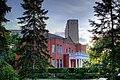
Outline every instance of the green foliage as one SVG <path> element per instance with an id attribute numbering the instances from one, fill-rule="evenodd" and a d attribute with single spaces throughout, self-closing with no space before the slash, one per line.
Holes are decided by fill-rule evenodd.
<path id="1" fill-rule="evenodd" d="M 63 68 L 49 68 L 48 71 L 50 73 L 62 73 L 63 72 Z"/>
<path id="2" fill-rule="evenodd" d="M 90 47 L 92 48 L 88 51 L 87 51 L 90 56 L 90 57 L 89 61 L 88 61 L 84 63 L 84 67 L 86 67 L 90 68 L 89 71 L 90 73 L 94 73 L 99 77 L 108 77 L 108 71 L 110 71 L 110 49 L 109 49 L 105 46 L 109 44 L 107 43 L 103 43 L 106 41 L 100 40 L 99 41 L 95 41 L 94 45 L 92 46 L 94 47 Z M 100 49 L 101 46 L 102 49 Z M 97 45 L 99 46 L 96 46 Z M 85 66 L 86 65 L 88 66 Z"/>
<path id="3" fill-rule="evenodd" d="M 0 31 L 1 35 L 0 33 L 0 59 L 5 59 L 5 58 L 7 55 L 9 49 L 6 38 L 6 35 L 7 31 L 6 33 L 3 29 L 3 31 Z"/>
<path id="4" fill-rule="evenodd" d="M 0 3 L 0 60 L 4 60 L 4 59 L 6 56 L 8 52 L 8 48 L 9 49 L 7 45 L 8 45 L 7 43 L 6 36 L 7 31 L 8 32 L 2 24 L 3 22 L 7 22 L 8 21 L 5 17 L 6 13 L 10 11 L 10 7 L 7 6 L 6 1 L 7 0 L 1 0 Z"/>
<path id="5" fill-rule="evenodd" d="M 86 68 L 49 68 L 48 71 L 50 73 L 81 73 L 86 71 Z"/>
<path id="6" fill-rule="evenodd" d="M 99 70 L 99 68 L 97 64 L 93 66 L 92 66 L 88 68 L 89 67 L 85 68 L 49 68 L 48 71 L 48 76 L 45 76 L 44 71 L 43 73 L 41 69 L 38 73 L 38 78 L 42 78 L 40 79 L 46 78 L 50 78 L 65 79 L 93 79 L 101 77 L 99 76 L 103 77 L 105 76 L 103 76 L 98 72 Z M 109 70 L 108 71 L 109 73 Z"/>
<path id="7" fill-rule="evenodd" d="M 95 69 L 94 68 L 94 72 L 93 69 L 89 68 L 60 68 L 61 72 L 59 72 L 59 75 L 56 70 L 56 74 L 58 74 L 58 76 L 57 77 L 61 79 L 89 79 L 92 78 L 90 79 L 97 78 L 98 78 L 98 74 L 97 72 L 99 71 Z M 59 70 L 58 68 L 57 70 Z M 61 69 L 62 69 L 62 70 L 61 71 Z M 96 73 L 97 73 L 97 74 L 96 74 Z"/>
<path id="8" fill-rule="evenodd" d="M 12 67 L 13 65 L 14 70 L 15 68 L 15 63 L 16 51 L 15 53 L 17 42 L 19 41 L 17 39 L 19 38 L 18 34 L 12 35 L 11 36 L 9 31 L 7 34 L 7 42 L 9 45 L 8 44 L 9 50 L 7 56 L 5 58 L 6 62 L 8 62 Z"/>
<path id="9" fill-rule="evenodd" d="M 8 13 L 10 11 L 11 7 L 8 7 L 6 3 L 8 1 L 6 0 L 0 0 L 0 80 L 18 80 L 18 78 L 16 77 L 18 77 L 17 73 L 9 63 L 6 59 L 8 58 L 9 52 L 9 38 L 8 40 L 9 31 L 5 29 L 5 28 L 2 24 L 5 22 L 10 21 L 5 18 L 6 13 Z"/>
<path id="10" fill-rule="evenodd" d="M 47 66 L 50 66 L 50 62 L 47 61 L 51 58 L 49 54 L 48 55 L 47 45 L 46 47 L 47 39 L 44 34 L 46 34 L 44 33 L 48 31 L 45 28 L 46 24 L 45 24 L 44 20 L 46 20 L 49 18 L 44 15 L 46 15 L 48 11 L 45 11 L 45 9 L 42 9 L 42 2 L 45 0 L 23 0 L 23 3 L 21 5 L 24 9 L 25 10 L 23 14 L 25 16 L 23 17 L 17 18 L 21 21 L 19 23 L 24 25 L 22 26 L 21 27 L 23 36 L 19 39 L 18 45 L 17 48 L 17 54 L 21 56 L 20 57 L 17 61 L 16 64 L 17 62 L 16 66 L 19 71 L 20 78 L 22 79 L 26 78 L 30 78 L 34 79 L 38 76 L 35 74 L 37 74 L 35 70 L 37 70 L 42 69 L 45 73 L 46 71 L 46 76 L 47 74 L 47 70 L 45 70 L 49 67 Z"/>
<path id="11" fill-rule="evenodd" d="M 11 9 L 11 7 L 8 7 L 6 3 L 8 1 L 6 0 L 0 0 L 0 4 L 1 2 L 0 7 L 0 24 L 1 22 L 5 22 L 10 21 L 5 18 L 6 13 L 8 13 Z M 0 25 L 1 27 L 1 23 Z"/>
<path id="12" fill-rule="evenodd" d="M 17 73 L 13 68 L 13 67 L 4 61 L 0 61 L 0 80 L 20 80 L 18 78 L 18 74 Z"/>
<path id="13" fill-rule="evenodd" d="M 50 77 L 48 78 L 54 78 L 67 79 L 86 79 L 89 78 L 87 79 L 92 78 L 97 78 L 98 75 L 94 73 L 96 72 L 98 72 L 94 70 L 91 75 L 91 71 L 90 70 L 92 69 L 88 68 L 49 68 L 48 70 L 48 77 L 43 76 L 45 75 L 44 74 L 42 71 L 42 70 L 38 72 L 39 76 L 38 74 L 38 78 L 46 78 Z"/>
<path id="14" fill-rule="evenodd" d="M 114 77 L 118 74 L 114 73 L 117 72 L 118 68 L 119 68 L 118 66 L 119 62 L 116 62 L 120 60 L 119 55 L 119 50 L 116 48 L 119 48 L 120 42 L 120 15 L 119 17 L 120 13 L 120 6 L 118 0 L 103 0 L 100 2 L 96 2 L 96 6 L 94 6 L 94 9 L 95 15 L 98 19 L 97 23 L 96 21 L 94 21 L 90 20 L 90 24 L 93 28 L 94 29 L 90 30 L 94 36 L 93 35 L 93 40 L 94 44 L 92 48 L 90 50 L 90 59 L 91 63 L 96 64 L 97 64 L 101 67 L 103 68 L 99 70 L 100 74 L 104 77 L 107 77 L 112 79 L 114 80 Z M 109 72 L 109 73 L 107 72 L 108 70 Z M 101 64 L 98 63 L 100 62 Z M 111 75 L 108 75 L 109 74 Z"/>

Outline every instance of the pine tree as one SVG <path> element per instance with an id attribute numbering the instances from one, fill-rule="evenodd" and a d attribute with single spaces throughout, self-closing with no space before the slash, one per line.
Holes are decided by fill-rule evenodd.
<path id="1" fill-rule="evenodd" d="M 90 20 L 90 23 L 92 27 L 93 27 L 95 28 L 89 31 L 92 32 L 94 36 L 93 35 L 93 40 L 102 40 L 100 39 L 106 40 L 106 39 L 110 42 L 112 43 L 109 43 L 105 48 L 104 46 L 106 45 L 104 45 L 100 47 L 104 50 L 101 50 L 101 52 L 105 50 L 105 49 L 109 50 L 110 56 L 110 67 L 111 65 L 110 71 L 110 75 L 112 80 L 116 79 L 115 78 L 115 69 L 116 69 L 119 67 L 115 65 L 119 63 L 117 61 L 116 63 L 116 58 L 120 57 L 116 55 L 118 55 L 118 51 L 116 51 L 116 48 L 120 48 L 118 47 L 120 44 L 120 34 L 119 36 L 120 32 L 120 5 L 118 1 L 119 0 L 103 0 L 100 2 L 96 2 L 96 6 L 94 6 L 94 8 L 95 16 L 98 17 L 98 21 L 100 22 L 97 22 Z M 118 58 L 117 60 L 119 60 Z"/>
<path id="2" fill-rule="evenodd" d="M 4 23 L 8 22 L 9 20 L 8 21 L 5 17 L 6 13 L 10 12 L 11 8 L 12 7 L 8 7 L 6 3 L 8 1 L 6 0 L 0 0 L 0 80 L 18 80 L 17 76 L 18 78 L 18 76 L 16 72 L 13 68 L 6 60 L 6 59 L 8 56 L 9 52 L 8 39 L 7 40 L 8 29 L 7 31 L 3 24 Z"/>
<path id="3" fill-rule="evenodd" d="M 6 1 L 7 0 L 0 0 L 0 60 L 4 59 L 4 58 L 7 54 L 8 49 L 7 45 L 6 34 L 8 32 L 2 24 L 3 23 L 8 21 L 10 21 L 5 18 L 6 13 L 10 11 L 11 8 L 7 6 Z"/>
<path id="4" fill-rule="evenodd" d="M 48 55 L 47 45 L 46 47 L 47 39 L 44 34 L 46 34 L 44 33 L 48 31 L 45 28 L 46 24 L 45 24 L 44 20 L 46 20 L 49 18 L 45 16 L 45 15 L 49 12 L 44 9 L 42 9 L 42 4 L 44 0 L 23 0 L 23 3 L 21 4 L 24 9 L 25 10 L 23 14 L 25 16 L 23 17 L 17 18 L 21 21 L 19 23 L 24 25 L 22 27 L 21 25 L 22 33 L 23 35 L 21 39 L 19 39 L 18 49 L 17 50 L 17 54 L 21 56 L 20 57 L 17 62 L 16 65 L 17 65 L 17 69 L 19 72 L 19 76 L 20 74 L 21 79 L 28 78 L 30 78 L 35 79 L 37 75 L 36 72 L 36 70 L 43 69 L 41 70 L 46 71 L 46 67 L 47 69 L 49 65 L 50 67 L 50 63 L 47 61 L 51 58 L 49 54 Z"/>

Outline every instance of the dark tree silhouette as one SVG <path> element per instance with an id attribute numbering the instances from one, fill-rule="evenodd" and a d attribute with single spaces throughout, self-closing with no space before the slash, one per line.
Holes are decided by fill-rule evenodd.
<path id="1" fill-rule="evenodd" d="M 8 29 L 7 31 L 3 24 L 4 23 L 8 22 L 9 20 L 8 21 L 5 17 L 6 13 L 10 12 L 11 8 L 12 7 L 8 7 L 6 3 L 8 1 L 6 0 L 0 0 L 0 80 L 18 80 L 17 76 L 18 78 L 18 76 L 16 72 L 11 65 L 7 62 L 6 58 L 8 57 L 9 52 L 9 48 L 8 44 L 9 46 L 7 38 L 8 34 L 7 36 L 8 33 Z"/>
<path id="2" fill-rule="evenodd" d="M 21 27 L 23 36 L 19 40 L 18 48 L 17 50 L 17 54 L 21 56 L 20 57 L 17 61 L 17 69 L 19 70 L 19 74 L 21 78 L 21 79 L 26 78 L 28 78 L 35 79 L 37 75 L 36 72 L 36 70 L 42 69 L 45 73 L 46 68 L 49 66 L 50 66 L 50 62 L 47 61 L 51 58 L 49 54 L 48 55 L 47 45 L 46 47 L 47 39 L 45 36 L 45 32 L 47 32 L 47 30 L 45 28 L 46 24 L 45 24 L 44 20 L 46 20 L 49 18 L 45 16 L 45 15 L 49 12 L 44 9 L 42 9 L 42 4 L 44 0 L 23 0 L 23 3 L 21 5 L 25 11 L 24 11 L 23 15 L 25 16 L 23 17 L 17 18 L 21 21 L 19 23 L 24 25 L 22 26 Z"/>
<path id="3" fill-rule="evenodd" d="M 120 4 L 118 0 L 103 0 L 100 2 L 96 2 L 96 6 L 94 6 L 94 8 L 95 16 L 98 17 L 98 21 L 100 22 L 97 22 L 90 20 L 90 25 L 95 29 L 90 30 L 90 32 L 92 32 L 94 36 L 93 35 L 93 40 L 99 40 L 101 39 L 106 40 L 106 39 L 112 43 L 108 43 L 110 44 L 105 47 L 110 50 L 110 67 L 111 65 L 110 70 L 110 75 L 112 80 L 116 79 L 115 78 L 115 69 L 119 68 L 118 67 L 119 62 L 118 61 L 118 57 L 120 56 L 117 56 L 119 52 L 120 51 L 115 50 L 119 48 L 120 48 L 119 46 L 120 44 Z M 102 51 L 106 48 L 103 46 L 100 48 L 103 49 Z"/>
<path id="4" fill-rule="evenodd" d="M 6 37 L 6 32 L 8 32 L 2 24 L 3 23 L 8 21 L 10 21 L 5 18 L 6 13 L 8 13 L 10 11 L 11 7 L 8 7 L 6 3 L 6 0 L 0 0 L 0 60 L 3 59 L 4 59 L 4 58 L 7 54 L 8 49 Z"/>

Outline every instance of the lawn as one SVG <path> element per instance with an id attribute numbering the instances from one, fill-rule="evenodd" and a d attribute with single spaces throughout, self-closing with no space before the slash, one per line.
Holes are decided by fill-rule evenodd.
<path id="1" fill-rule="evenodd" d="M 36 79 L 39 80 L 63 80 L 61 79 Z M 29 80 L 33 80 L 31 79 L 26 79 Z"/>

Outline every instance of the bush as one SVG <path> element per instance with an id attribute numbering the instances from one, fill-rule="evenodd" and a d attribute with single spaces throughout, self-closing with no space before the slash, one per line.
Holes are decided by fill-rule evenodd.
<path id="1" fill-rule="evenodd" d="M 49 68 L 48 71 L 50 73 L 62 73 L 63 72 L 63 68 Z"/>
<path id="2" fill-rule="evenodd" d="M 17 73 L 13 68 L 13 67 L 6 62 L 0 62 L 0 80 L 20 80 L 18 78 L 18 74 Z"/>
<path id="3" fill-rule="evenodd" d="M 97 71 L 96 73 L 96 70 L 92 70 L 91 72 L 91 69 L 87 68 L 49 68 L 48 71 L 48 77 L 50 78 L 54 78 L 67 79 L 81 79 L 88 78 L 86 79 L 92 78 L 90 79 L 94 78 L 98 78 L 99 75 Z M 39 78 L 46 78 L 45 74 L 43 72 L 39 74 Z"/>

